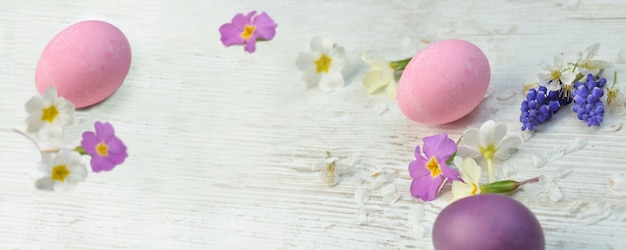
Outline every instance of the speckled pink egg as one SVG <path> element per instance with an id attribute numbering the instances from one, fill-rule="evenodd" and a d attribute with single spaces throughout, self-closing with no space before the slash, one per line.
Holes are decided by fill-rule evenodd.
<path id="1" fill-rule="evenodd" d="M 123 33 L 115 26 L 106 22 L 94 20 L 90 20 L 74 24 L 58 33 L 48 44 L 43 51 L 36 69 L 35 81 L 38 92 L 43 93 L 47 87 L 56 87 L 59 96 L 66 98 L 74 104 L 76 108 L 84 108 L 100 102 L 112 95 L 121 85 L 128 73 L 131 62 L 131 52 L 129 42 Z"/>
<path id="2" fill-rule="evenodd" d="M 430 124 L 445 124 L 459 119 L 468 114 L 478 106 L 485 94 L 490 82 L 490 68 L 488 60 L 482 51 L 472 43 L 462 40 L 442 40 L 430 45 L 415 55 L 404 70 L 399 81 L 397 96 L 397 102 L 402 112 L 410 119 L 419 123 Z"/>

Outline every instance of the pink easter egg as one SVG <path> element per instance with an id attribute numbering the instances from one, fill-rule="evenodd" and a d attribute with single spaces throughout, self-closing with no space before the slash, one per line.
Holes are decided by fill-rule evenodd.
<path id="1" fill-rule="evenodd" d="M 122 84 L 129 71 L 131 62 L 131 52 L 129 43 L 126 37 L 117 27 L 102 21 L 90 20 L 77 23 L 63 30 L 54 37 L 44 49 L 37 65 L 35 77 L 36 87 L 39 93 L 43 94 L 46 88 L 53 87 L 57 89 L 58 95 L 72 102 L 76 108 L 84 108 L 100 102 L 112 95 Z"/>
<path id="2" fill-rule="evenodd" d="M 445 124 L 459 119 L 468 114 L 477 107 L 486 93 L 490 80 L 490 68 L 488 60 L 482 51 L 472 43 L 462 40 L 442 40 L 430 45 L 415 55 L 404 70 L 399 81 L 397 96 L 397 102 L 402 112 L 410 119 L 419 123 L 430 124 Z"/>

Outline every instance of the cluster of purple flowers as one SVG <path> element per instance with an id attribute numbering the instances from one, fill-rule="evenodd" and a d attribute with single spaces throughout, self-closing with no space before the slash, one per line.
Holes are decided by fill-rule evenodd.
<path id="1" fill-rule="evenodd" d="M 567 103 L 567 100 L 560 97 L 560 91 L 549 91 L 544 85 L 536 89 L 534 87 L 528 91 L 526 98 L 521 105 L 521 109 L 520 122 L 522 122 L 522 131 L 527 129 L 532 130 L 540 124 L 550 119 L 554 113 L 558 112 L 562 104 Z"/>
<path id="2" fill-rule="evenodd" d="M 577 82 L 575 85 L 575 89 L 573 93 L 573 98 L 574 104 L 572 107 L 572 111 L 576 113 L 579 120 L 585 121 L 589 127 L 594 126 L 599 126 L 603 119 L 604 109 L 604 104 L 600 99 L 604 94 L 603 88 L 606 86 L 606 78 L 595 78 L 592 74 L 588 74 L 585 82 Z"/>
<path id="3" fill-rule="evenodd" d="M 521 110 L 520 121 L 522 124 L 521 130 L 533 130 L 540 124 L 548 120 L 562 107 L 569 104 L 573 101 L 572 111 L 576 113 L 579 120 L 585 121 L 589 127 L 594 126 L 599 126 L 603 119 L 604 111 L 604 104 L 600 98 L 604 95 L 603 89 L 606 84 L 606 79 L 595 77 L 591 74 L 588 74 L 584 82 L 576 82 L 574 85 L 574 90 L 571 97 L 564 95 L 563 90 L 553 91 L 548 90 L 544 85 L 537 88 L 530 89 L 527 94 L 526 99 L 521 104 Z"/>

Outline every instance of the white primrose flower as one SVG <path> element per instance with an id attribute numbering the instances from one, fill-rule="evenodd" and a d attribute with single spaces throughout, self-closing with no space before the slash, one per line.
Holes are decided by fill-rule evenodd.
<path id="1" fill-rule="evenodd" d="M 372 94 L 379 91 L 379 90 L 384 89 L 384 91 L 388 96 L 392 98 L 396 98 L 397 92 L 397 84 L 395 80 L 395 69 L 391 66 L 391 62 L 383 59 L 370 56 L 366 54 L 362 54 L 361 59 L 369 65 L 371 66 L 369 70 L 364 77 L 363 82 L 364 86 L 368 89 L 368 94 Z"/>
<path id="2" fill-rule="evenodd" d="M 318 84 L 321 91 L 330 92 L 343 86 L 344 82 L 342 71 L 345 67 L 347 63 L 346 53 L 343 47 L 335 45 L 332 41 L 326 38 L 315 37 L 310 42 L 310 52 L 305 52 L 300 54 L 296 61 L 296 65 L 299 69 L 304 71 L 302 79 L 307 85 L 309 89 Z"/>
<path id="3" fill-rule="evenodd" d="M 578 54 L 577 66 L 580 72 L 583 76 L 587 76 L 589 74 L 596 76 L 600 71 L 600 70 L 608 68 L 613 67 L 613 64 L 609 62 L 600 60 L 594 60 L 594 58 L 597 54 L 600 48 L 600 43 L 594 43 Z"/>
<path id="4" fill-rule="evenodd" d="M 510 157 L 510 151 L 518 147 L 522 142 L 520 138 L 516 136 L 512 137 L 505 137 L 507 130 L 506 124 L 502 123 L 496 123 L 492 120 L 489 120 L 482 125 L 480 129 L 470 128 L 465 131 L 462 138 L 461 147 L 480 154 L 486 159 L 488 165 L 489 175 L 489 182 L 495 182 L 495 175 L 493 169 L 493 161 L 494 157 L 500 159 L 506 159 Z"/>
<path id="5" fill-rule="evenodd" d="M 26 103 L 25 107 L 29 115 L 26 119 L 27 127 L 27 132 L 33 132 L 44 138 L 61 138 L 63 135 L 63 126 L 69 125 L 73 122 L 74 112 L 74 106 L 72 103 L 61 97 L 57 97 L 57 91 L 53 88 L 47 88 L 42 96 L 34 96 Z"/>
<path id="6" fill-rule="evenodd" d="M 453 160 L 454 164 L 459 170 L 461 177 L 462 181 L 453 181 L 452 186 L 453 201 L 465 197 L 480 194 L 481 192 L 479 179 L 480 181 L 481 171 L 480 166 L 478 166 L 474 159 L 468 157 L 464 159 L 459 156 L 455 156 Z"/>
<path id="7" fill-rule="evenodd" d="M 541 65 L 542 68 L 548 72 L 536 74 L 541 85 L 546 87 L 549 91 L 557 91 L 561 89 L 562 85 L 569 86 L 571 85 L 575 78 L 575 74 L 568 69 L 563 61 L 562 57 L 559 55 L 554 55 L 554 64 L 550 66 L 547 62 L 542 62 Z"/>
<path id="8" fill-rule="evenodd" d="M 38 165 L 39 169 L 46 175 L 36 181 L 36 187 L 41 190 L 66 191 L 72 190 L 77 184 L 77 183 L 85 180 L 87 176 L 87 170 L 85 166 L 81 161 L 81 155 L 77 152 L 73 150 L 62 148 L 59 152 L 54 155 L 50 154 L 42 154 L 42 160 Z"/>

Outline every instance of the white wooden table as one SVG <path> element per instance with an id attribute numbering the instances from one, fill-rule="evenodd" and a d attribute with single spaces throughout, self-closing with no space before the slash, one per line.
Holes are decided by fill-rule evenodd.
<path id="1" fill-rule="evenodd" d="M 519 104 L 523 98 L 521 85 L 536 78 L 541 60 L 551 62 L 553 55 L 562 52 L 566 61 L 575 61 L 577 53 L 596 41 L 603 44 L 598 57 L 614 63 L 621 83 L 626 85 L 626 67 L 619 63 L 618 51 L 626 46 L 626 1 L 535 0 L 531 1 L 295 1 L 130 1 L 0 0 L 0 161 L 0 249 L 238 249 L 253 248 L 276 249 L 390 249 L 403 248 L 432 249 L 430 229 L 438 212 L 449 203 L 451 194 L 444 191 L 436 201 L 427 204 L 410 197 L 407 166 L 423 136 L 445 132 L 455 139 L 468 127 L 476 127 L 490 119 L 506 123 L 512 132 L 519 133 Z M 133 52 L 132 66 L 124 85 L 109 99 L 96 107 L 76 112 L 76 123 L 67 129 L 67 143 L 78 143 L 81 131 L 91 130 L 95 120 L 110 121 L 129 148 L 128 160 L 112 172 L 92 175 L 73 192 L 65 194 L 36 191 L 34 182 L 40 175 L 35 165 L 40 159 L 33 145 L 10 128 L 24 128 L 24 103 L 35 93 L 34 70 L 41 52 L 51 37 L 69 25 L 85 19 L 98 19 L 114 23 L 128 36 Z M 625 190 L 609 190 L 611 175 L 625 173 L 626 134 L 621 128 L 625 117 L 608 116 L 600 129 L 589 129 L 570 112 L 564 111 L 540 129 L 505 163 L 496 166 L 510 170 L 516 180 L 542 175 L 553 181 L 530 186 L 514 195 L 536 214 L 544 229 L 548 249 L 626 249 Z M 475 111 L 458 122 L 440 126 L 421 125 L 404 118 L 395 101 L 382 95 L 368 95 L 361 82 L 367 67 L 357 57 L 363 51 L 394 60 L 412 56 L 429 42 L 449 38 L 467 39 L 481 48 L 491 62 L 492 78 L 487 97 Z M 331 94 L 316 89 L 306 90 L 294 62 L 313 36 L 325 36 L 346 48 L 349 58 L 345 87 Z M 310 166 L 324 158 L 327 150 L 346 163 L 354 163 L 361 175 L 375 168 L 399 174 L 394 182 L 400 199 L 391 205 L 382 201 L 380 189 L 373 190 L 365 208 L 368 221 L 358 224 L 359 205 L 354 201 L 355 191 L 363 185 L 355 178 L 345 178 L 335 187 L 325 186 Z M 274 41 L 257 44 L 257 53 L 246 55 L 241 47 L 224 48 L 219 39 L 218 27 L 240 12 L 265 11 L 279 24 Z M 576 141 L 588 143 L 579 151 L 561 156 L 554 153 Z M 553 158 L 541 169 L 532 160 L 548 155 Z M 422 207 L 426 213 L 423 218 L 417 215 Z"/>

